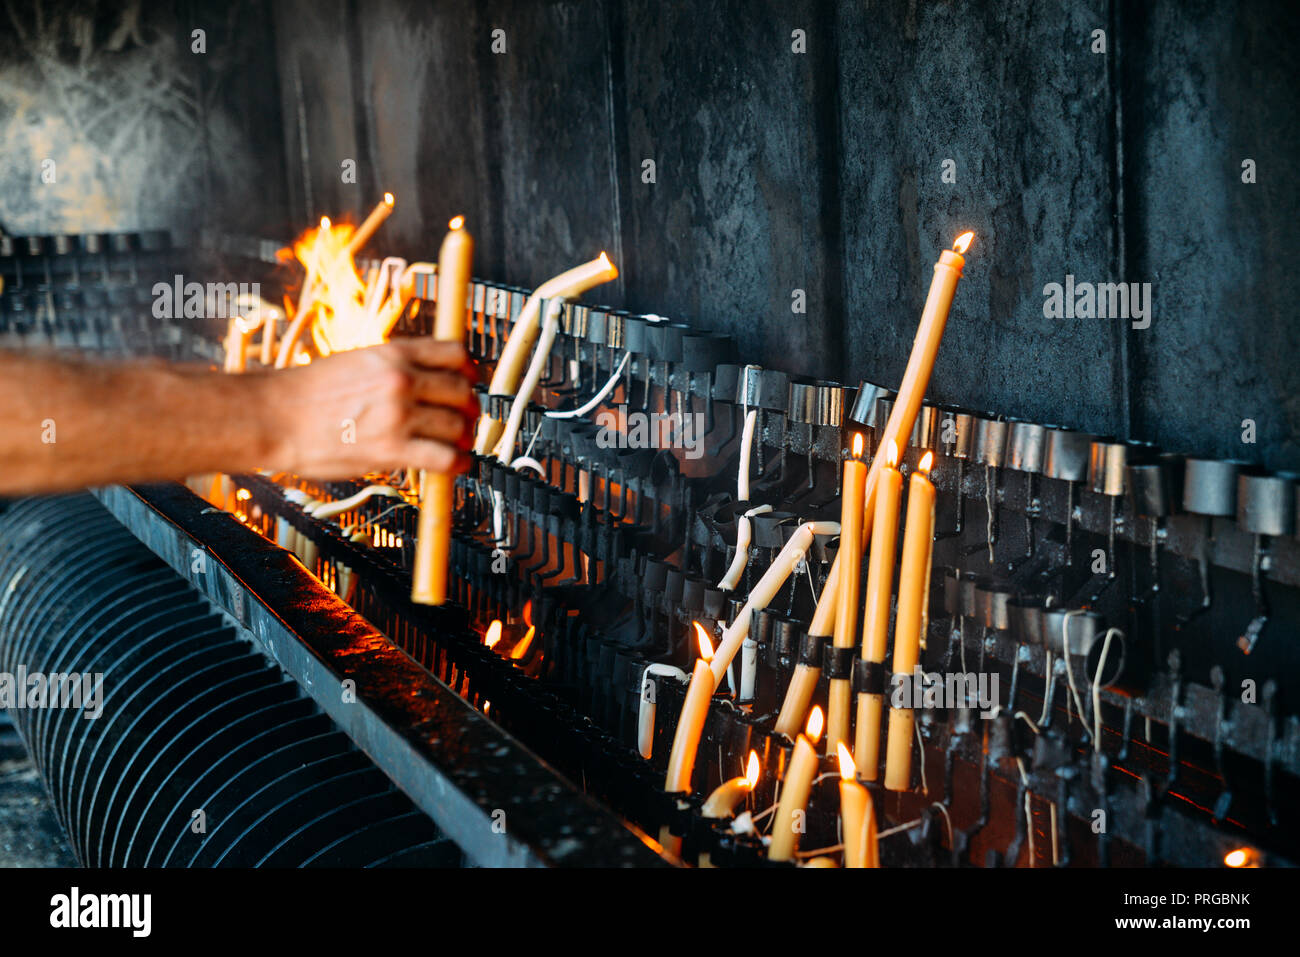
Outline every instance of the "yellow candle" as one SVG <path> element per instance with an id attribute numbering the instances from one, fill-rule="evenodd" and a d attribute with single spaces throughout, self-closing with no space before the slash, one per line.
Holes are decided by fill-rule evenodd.
<path id="1" fill-rule="evenodd" d="M 866 474 L 867 466 L 862 457 L 863 439 L 861 433 L 853 436 L 851 454 L 844 462 L 842 483 L 840 553 L 844 555 L 841 574 L 844 584 L 839 591 L 839 600 L 833 642 L 834 648 L 851 649 L 856 642 L 857 608 L 860 595 L 861 545 Z M 830 681 L 828 701 L 826 746 L 828 755 L 849 737 L 851 683 L 848 679 L 835 678 Z"/>
<path id="2" fill-rule="evenodd" d="M 870 795 L 856 779 L 856 769 L 853 758 L 844 744 L 840 743 L 837 750 L 841 777 L 840 788 L 841 810 L 841 826 L 844 849 L 844 864 L 846 868 L 858 868 L 873 866 L 867 862 L 871 859 L 868 841 L 868 817 L 874 817 Z"/>
<path id="3" fill-rule="evenodd" d="M 455 477 L 449 474 L 426 474 L 421 484 L 421 501 L 415 559 L 412 576 L 412 602 L 440 606 L 446 600 Z M 438 272 L 438 291 L 434 335 L 441 341 L 463 341 L 466 321 L 466 302 L 473 251 L 473 239 L 464 226 L 464 218 L 458 216 L 452 220 L 440 249 Z"/>
<path id="4" fill-rule="evenodd" d="M 901 500 L 902 476 L 897 468 L 898 446 L 891 441 L 885 451 L 885 463 L 880 473 L 868 572 L 866 602 L 863 621 L 862 660 L 883 666 L 886 654 L 896 556 L 899 504 Z M 884 694 L 863 692 L 858 694 L 855 748 L 856 763 L 863 778 L 872 781 L 877 778 Z"/>
<path id="5" fill-rule="evenodd" d="M 958 237 L 952 250 L 944 250 L 934 268 L 934 275 L 904 376 L 880 444 L 882 449 L 891 441 L 901 448 L 910 436 L 925 394 L 949 313 L 953 297 L 964 266 L 963 256 L 974 236 L 970 231 Z M 809 634 L 833 635 L 838 609 L 838 598 L 842 551 L 832 565 L 809 627 Z M 875 503 L 882 462 L 878 454 L 873 459 L 867 478 L 864 501 L 863 548 L 870 542 L 875 514 Z M 809 666 L 799 665 L 782 708 L 781 721 L 793 721 L 797 727 L 803 708 L 795 708 L 790 694 L 804 686 L 797 680 Z"/>
<path id="6" fill-rule="evenodd" d="M 927 622 L 933 538 L 935 490 L 928 476 L 934 455 L 927 451 L 909 481 L 907 510 L 900 577 L 892 672 L 896 675 L 906 675 L 909 681 L 917 664 Z M 909 784 L 914 717 L 911 709 L 891 709 L 886 752 L 885 787 L 890 790 L 906 790 Z"/>
<path id="7" fill-rule="evenodd" d="M 751 749 L 747 764 L 746 774 L 726 781 L 712 792 L 701 807 L 701 816 L 710 819 L 720 819 L 732 816 L 737 805 L 752 792 L 757 783 L 760 771 L 760 766 L 757 753 Z"/>
<path id="8" fill-rule="evenodd" d="M 798 736 L 791 759 L 784 776 L 767 857 L 775 861 L 787 861 L 792 859 L 799 843 L 799 839 L 806 828 L 805 811 L 813 782 L 819 767 L 816 743 L 822 731 L 823 717 L 820 707 L 814 706 L 810 713 L 805 733 Z"/>
<path id="9" fill-rule="evenodd" d="M 360 251 L 393 211 L 395 199 L 392 193 L 385 193 L 383 200 L 371 212 L 349 239 L 346 248 L 347 256 L 354 257 Z"/>
<path id="10" fill-rule="evenodd" d="M 937 264 L 907 366 L 890 416 L 881 437 L 880 447 L 884 449 L 891 440 L 901 449 L 910 436 L 926 392 L 957 285 L 964 266 L 964 255 L 975 235 L 968 231 L 957 238 L 953 250 L 943 251 Z M 840 557 L 838 555 L 819 600 L 810 629 L 813 634 L 831 634 L 838 603 Z M 868 475 L 864 506 L 864 547 L 871 533 L 879 473 L 883 466 L 880 456 L 875 456 Z"/>
<path id="11" fill-rule="evenodd" d="M 666 777 L 665 790 L 670 793 L 690 792 L 693 767 L 699 741 L 708 712 L 709 703 L 716 688 L 716 682 L 710 664 L 713 657 L 713 648 L 705 630 L 699 623 L 694 622 L 701 657 L 697 659 L 675 734 Z"/>
<path id="12" fill-rule="evenodd" d="M 528 298 L 503 349 L 489 385 L 489 393 L 495 395 L 514 395 L 520 384 L 521 378 L 539 331 L 541 301 L 552 298 L 575 298 L 594 286 L 610 281 L 618 276 L 618 271 L 603 251 L 599 258 L 570 270 L 543 283 Z M 477 453 L 486 455 L 495 447 L 504 424 L 485 414 L 480 418 L 474 449 Z"/>

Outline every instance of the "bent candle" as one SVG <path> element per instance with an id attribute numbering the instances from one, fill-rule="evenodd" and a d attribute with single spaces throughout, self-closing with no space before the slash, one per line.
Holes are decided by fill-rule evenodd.
<path id="1" fill-rule="evenodd" d="M 419 520 L 415 559 L 412 574 L 412 602 L 440 606 L 446 599 L 455 478 L 452 474 L 425 473 L 421 483 Z M 438 293 L 434 334 L 439 341 L 459 341 L 463 340 L 466 317 L 466 302 L 473 252 L 473 238 L 464 227 L 464 218 L 458 216 L 451 221 L 440 250 L 438 270 Z"/>
<path id="2" fill-rule="evenodd" d="M 489 385 L 489 395 L 514 395 L 518 389 L 528 358 L 539 333 L 541 300 L 557 297 L 573 299 L 594 286 L 610 281 L 618 276 L 618 270 L 603 252 L 598 258 L 547 280 L 530 295 L 520 313 L 503 349 Z M 485 413 L 480 417 L 474 448 L 479 455 L 488 455 L 496 446 L 505 425 Z"/>

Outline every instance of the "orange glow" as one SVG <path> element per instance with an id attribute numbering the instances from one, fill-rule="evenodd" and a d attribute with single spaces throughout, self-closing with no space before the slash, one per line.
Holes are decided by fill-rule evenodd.
<path id="1" fill-rule="evenodd" d="M 1228 853 L 1224 858 L 1224 863 L 1227 867 L 1234 868 L 1238 868 L 1253 867 L 1257 866 L 1255 855 L 1250 849 L 1242 848 L 1238 848 Z"/>
<path id="2" fill-rule="evenodd" d="M 392 207 L 395 205 L 395 199 L 394 195 L 390 192 L 385 192 L 383 199 L 384 202 L 387 206 Z"/>
<path id="3" fill-rule="evenodd" d="M 851 754 L 845 745 L 842 741 L 837 743 L 837 752 L 839 768 L 839 772 L 843 780 L 852 780 L 856 778 L 856 767 Z"/>
<path id="4" fill-rule="evenodd" d="M 899 459 L 899 453 L 897 443 L 891 439 L 887 446 L 885 460 L 888 467 L 892 468 L 897 466 Z"/>
<path id="5" fill-rule="evenodd" d="M 532 615 L 532 602 L 530 598 L 524 605 L 521 616 L 523 621 L 530 626 L 533 624 Z"/>
<path id="6" fill-rule="evenodd" d="M 933 466 L 934 456 L 932 452 L 927 451 L 922 456 L 918 464 L 918 470 L 928 475 Z"/>
<path id="7" fill-rule="evenodd" d="M 490 649 L 494 648 L 501 638 L 503 629 L 503 623 L 499 620 L 493 620 L 487 630 L 484 640 L 484 644 Z"/>
<path id="8" fill-rule="evenodd" d="M 246 501 L 251 499 L 251 492 L 247 489 L 241 488 L 236 491 L 236 498 L 241 501 Z"/>
<path id="9" fill-rule="evenodd" d="M 759 779 L 761 768 L 757 752 L 751 749 L 748 760 L 745 777 L 751 790 L 755 787 Z"/>
<path id="10" fill-rule="evenodd" d="M 535 635 L 535 629 L 531 624 L 523 637 L 514 647 L 511 651 L 510 656 L 511 660 L 518 660 L 523 658 L 527 654 Z"/>
<path id="11" fill-rule="evenodd" d="M 820 738 L 824 725 L 824 715 L 822 709 L 818 706 L 814 705 L 809 715 L 806 727 L 806 735 L 814 743 Z"/>
<path id="12" fill-rule="evenodd" d="M 458 230 L 464 227 L 464 217 L 458 215 L 449 221 L 449 230 Z"/>
<path id="13" fill-rule="evenodd" d="M 969 247 L 975 235 L 972 230 L 962 234 L 954 241 L 953 250 L 960 254 L 964 254 Z"/>
<path id="14" fill-rule="evenodd" d="M 852 455 L 855 457 L 860 457 L 863 451 L 864 443 L 863 437 L 861 433 L 855 433 L 852 442 Z"/>
<path id="15" fill-rule="evenodd" d="M 706 662 L 711 662 L 714 654 L 714 648 L 705 628 L 697 622 L 693 622 L 696 633 L 701 658 Z"/>

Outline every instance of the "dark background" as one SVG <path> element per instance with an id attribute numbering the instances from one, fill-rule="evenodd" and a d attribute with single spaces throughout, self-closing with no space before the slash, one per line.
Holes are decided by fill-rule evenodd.
<path id="1" fill-rule="evenodd" d="M 1300 220 L 1295 167 L 1300 6 L 1292 2 L 812 2 L 657 3 L 299 0 L 97 5 L 10 0 L 0 14 L 0 225 L 14 233 L 213 226 L 287 239 L 322 215 L 361 217 L 388 188 L 399 203 L 373 250 L 431 259 L 449 216 L 465 212 L 478 240 L 477 275 L 529 285 L 607 249 L 624 275 L 591 299 L 683 319 L 736 336 L 744 359 L 826 378 L 898 383 L 937 252 L 967 227 L 977 232 L 931 388 L 933 400 L 1161 444 L 1168 449 L 1300 469 L 1300 388 L 1288 243 Z M 1083 282 L 1151 282 L 1154 320 L 1146 331 L 1114 319 L 1044 319 L 1043 286 L 1070 273 Z M 39 163 L 57 159 L 58 183 L 41 184 Z M 808 314 L 791 314 L 792 289 L 806 290 Z M 206 30 L 207 52 L 191 53 L 191 29 Z M 341 182 L 342 160 L 357 161 L 357 184 Z M 1257 444 L 1242 443 L 1242 419 L 1257 422 Z M 507 53 L 491 53 L 492 30 L 505 30 Z M 1242 183 L 1242 160 L 1257 163 L 1257 183 Z M 806 31 L 807 53 L 791 52 L 793 30 Z M 657 183 L 641 182 L 645 158 L 656 160 Z M 956 161 L 956 184 L 941 182 L 943 160 Z M 1093 30 L 1106 30 L 1106 53 L 1091 52 Z"/>

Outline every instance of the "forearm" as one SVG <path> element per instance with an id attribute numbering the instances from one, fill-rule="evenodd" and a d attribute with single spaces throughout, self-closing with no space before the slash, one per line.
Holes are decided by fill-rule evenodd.
<path id="1" fill-rule="evenodd" d="M 107 362 L 0 352 L 0 495 L 61 491 L 102 484 L 179 478 L 204 471 L 244 471 L 268 464 L 274 454 L 273 437 L 263 410 L 270 398 L 270 375 L 232 376 L 152 361 Z"/>

